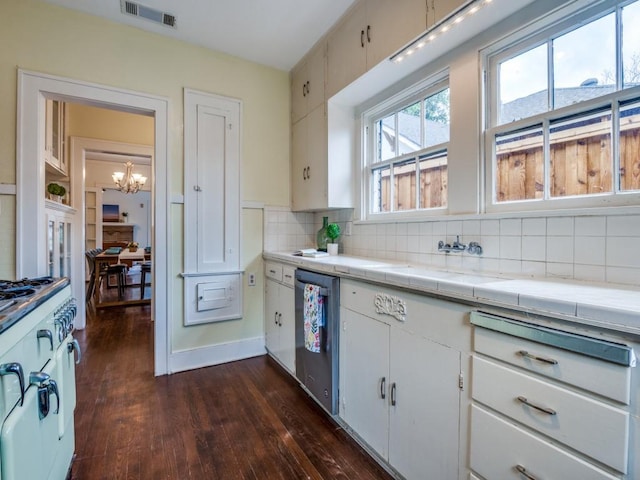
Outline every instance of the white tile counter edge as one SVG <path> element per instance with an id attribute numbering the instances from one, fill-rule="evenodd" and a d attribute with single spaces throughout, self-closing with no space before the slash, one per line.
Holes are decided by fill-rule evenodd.
<path id="1" fill-rule="evenodd" d="M 295 257 L 289 252 L 264 252 L 263 259 L 282 262 L 322 272 L 366 280 L 401 288 L 407 288 L 456 299 L 471 301 L 490 306 L 515 307 L 528 312 L 551 316 L 566 320 L 616 331 L 640 335 L 640 290 L 619 286 L 554 279 L 522 279 L 444 271 L 424 266 L 411 266 L 406 264 L 382 260 L 344 255 L 317 258 Z"/>

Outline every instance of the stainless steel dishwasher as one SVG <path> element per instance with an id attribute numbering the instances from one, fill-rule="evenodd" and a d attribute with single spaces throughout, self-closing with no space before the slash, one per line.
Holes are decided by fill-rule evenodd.
<path id="1" fill-rule="evenodd" d="M 303 386 L 321 406 L 325 408 L 332 415 L 337 413 L 338 405 L 338 357 L 339 345 L 338 341 L 339 329 L 339 278 L 303 270 L 297 268 L 295 286 L 295 330 L 296 352 L 296 375 Z M 321 298 L 313 300 L 321 304 L 320 318 L 316 318 L 318 327 L 316 348 L 311 348 L 305 342 L 305 287 L 316 294 Z M 306 301 L 310 301 L 308 295 Z"/>

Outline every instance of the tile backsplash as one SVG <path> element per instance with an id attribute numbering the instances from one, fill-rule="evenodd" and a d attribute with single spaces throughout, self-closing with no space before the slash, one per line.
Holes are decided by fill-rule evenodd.
<path id="1" fill-rule="evenodd" d="M 522 277 L 539 278 L 549 277 L 640 286 L 640 214 L 555 216 L 450 220 L 446 219 L 404 222 L 374 223 L 356 223 L 352 221 L 353 210 L 342 210 L 313 213 L 293 213 L 286 208 L 267 207 L 265 211 L 265 251 L 286 251 L 315 246 L 315 234 L 321 225 L 323 216 L 328 216 L 330 221 L 340 224 L 343 233 L 339 240 L 341 253 L 431 266 L 435 268 L 465 272 L 499 274 Z M 438 242 L 452 243 L 457 237 L 464 245 L 474 240 L 482 246 L 483 252 L 480 256 L 463 253 L 446 253 L 438 251 Z M 351 227 L 351 235 L 344 234 L 347 227 Z"/>

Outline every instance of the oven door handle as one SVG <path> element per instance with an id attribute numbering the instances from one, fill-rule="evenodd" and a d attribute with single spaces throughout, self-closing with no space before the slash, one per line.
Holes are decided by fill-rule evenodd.
<path id="1" fill-rule="evenodd" d="M 50 329 L 41 329 L 37 331 L 37 339 L 44 338 L 48 338 L 50 342 L 50 351 L 54 351 L 53 339 L 53 335 Z"/>
<path id="2" fill-rule="evenodd" d="M 304 292 L 304 288 L 307 284 L 316 285 L 310 282 L 303 282 L 297 279 L 296 278 L 295 284 L 297 288 L 301 288 Z M 319 291 L 320 296 L 326 297 L 329 296 L 329 289 L 328 289 L 324 287 L 320 287 L 320 293 Z"/>
<path id="3" fill-rule="evenodd" d="M 73 339 L 72 341 L 67 344 L 67 350 L 69 354 L 73 354 L 74 351 L 77 352 L 77 358 L 75 362 L 75 364 L 79 364 L 81 361 L 82 354 L 80 345 L 76 339 Z"/>
<path id="4" fill-rule="evenodd" d="M 14 374 L 18 376 L 21 397 L 20 402 L 20 406 L 23 406 L 24 402 L 25 387 L 24 386 L 24 376 L 23 369 L 20 363 L 14 362 L 10 363 L 0 364 L 0 377 L 9 374 Z"/>

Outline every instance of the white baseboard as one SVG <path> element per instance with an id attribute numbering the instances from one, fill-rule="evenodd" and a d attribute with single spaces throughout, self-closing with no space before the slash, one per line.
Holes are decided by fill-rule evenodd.
<path id="1" fill-rule="evenodd" d="M 265 338 L 263 336 L 227 343 L 192 349 L 175 352 L 170 354 L 169 363 L 169 373 L 173 373 L 205 367 L 253 357 L 265 354 Z"/>

